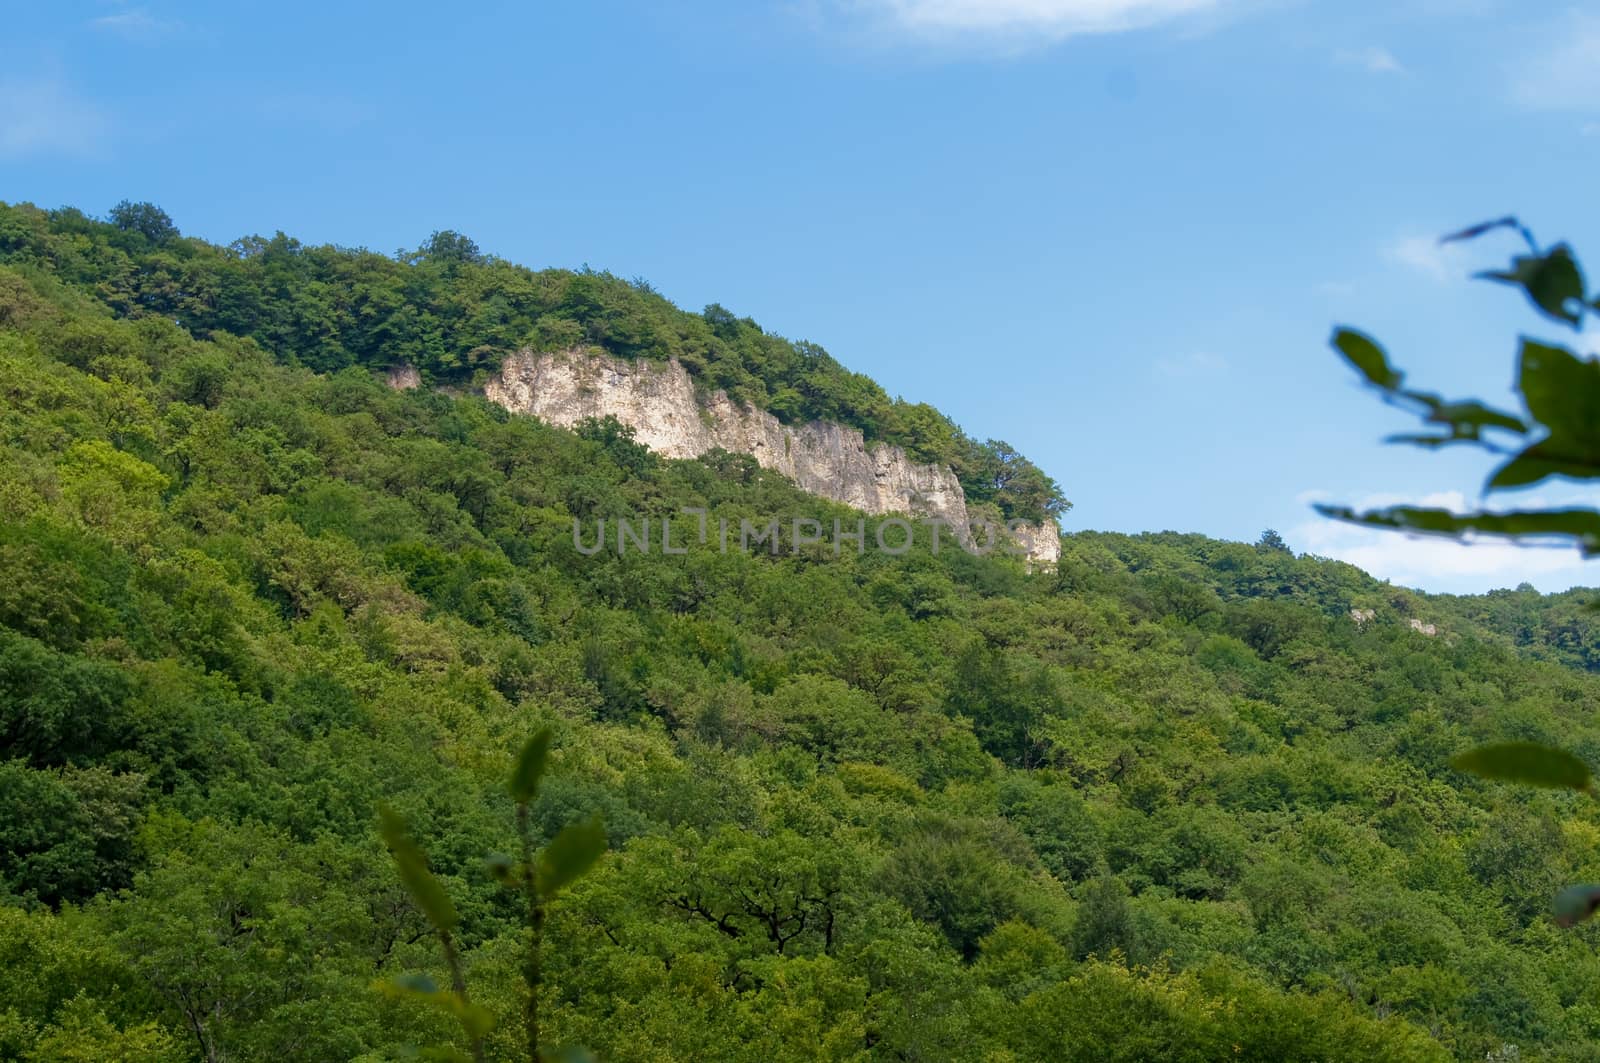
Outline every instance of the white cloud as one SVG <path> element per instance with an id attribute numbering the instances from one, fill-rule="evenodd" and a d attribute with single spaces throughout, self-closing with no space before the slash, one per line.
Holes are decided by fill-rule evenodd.
<path id="1" fill-rule="evenodd" d="M 0 159 L 42 154 L 86 155 L 92 153 L 104 136 L 109 124 L 96 106 L 73 93 L 58 77 L 38 78 L 0 78 Z"/>
<path id="2" fill-rule="evenodd" d="M 1424 274 L 1437 281 L 1452 281 L 1462 279 L 1469 271 L 1464 251 L 1459 244 L 1441 244 L 1436 237 L 1406 236 L 1395 241 L 1384 249 L 1384 257 L 1390 261 Z"/>
<path id="3" fill-rule="evenodd" d="M 96 30 L 117 35 L 129 40 L 146 42 L 169 36 L 182 30 L 184 25 L 177 20 L 163 19 L 153 15 L 146 8 L 138 7 L 92 19 L 89 25 Z"/>
<path id="4" fill-rule="evenodd" d="M 1106 33 L 1146 28 L 1189 15 L 1211 12 L 1223 6 L 1225 0 L 844 0 L 849 8 L 887 21 L 893 27 L 916 35 L 936 37 L 956 34 L 1039 35 L 1054 40 L 1076 35 Z"/>
<path id="5" fill-rule="evenodd" d="M 1335 53 L 1335 61 L 1342 64 L 1360 67 L 1372 73 L 1404 73 L 1405 69 L 1388 49 L 1374 46 L 1368 48 L 1353 50 L 1341 50 Z"/>
<path id="6" fill-rule="evenodd" d="M 1524 106 L 1539 109 L 1595 110 L 1600 103 L 1600 18 L 1576 14 L 1551 29 L 1561 38 L 1558 44 L 1522 57 L 1513 67 L 1511 89 L 1513 98 Z"/>
<path id="7" fill-rule="evenodd" d="M 1351 563 L 1376 577 L 1398 584 L 1436 592 L 1473 593 L 1530 583 L 1547 593 L 1575 587 L 1600 585 L 1600 562 L 1584 561 L 1575 548 L 1523 546 L 1486 537 L 1467 543 L 1441 538 L 1363 527 L 1317 517 L 1289 529 L 1285 536 L 1295 549 Z M 1357 511 L 1402 504 L 1443 508 L 1459 512 L 1475 508 L 1460 492 L 1443 492 L 1419 496 L 1371 495 L 1354 504 Z M 1518 500 L 1518 509 L 1567 504 L 1539 496 Z M 1329 499 L 1326 492 L 1307 492 L 1298 499 L 1303 504 Z"/>

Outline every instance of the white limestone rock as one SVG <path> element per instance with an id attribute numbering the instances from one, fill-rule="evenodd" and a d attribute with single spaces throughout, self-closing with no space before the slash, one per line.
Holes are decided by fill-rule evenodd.
<path id="1" fill-rule="evenodd" d="M 721 390 L 703 397 L 687 371 L 679 362 L 628 361 L 584 348 L 553 352 L 523 351 L 508 357 L 485 387 L 485 397 L 509 410 L 534 415 L 557 426 L 570 427 L 587 418 L 611 416 L 634 430 L 636 440 L 668 458 L 694 458 L 717 448 L 753 456 L 760 465 L 788 476 L 803 490 L 875 515 L 892 513 L 941 518 L 957 529 L 967 529 L 969 518 L 963 489 L 948 466 L 912 462 L 901 448 L 886 443 L 867 444 L 860 430 L 826 421 L 787 426 L 768 412 L 737 403 Z M 1053 520 L 1019 530 L 1017 537 L 1033 565 L 1053 565 L 1060 557 L 1059 531 Z"/>

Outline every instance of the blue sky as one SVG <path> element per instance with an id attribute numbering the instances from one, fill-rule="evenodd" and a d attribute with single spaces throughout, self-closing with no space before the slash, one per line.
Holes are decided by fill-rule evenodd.
<path id="1" fill-rule="evenodd" d="M 1379 443 L 1410 423 L 1363 392 L 1325 345 L 1335 321 L 1374 331 L 1420 386 L 1506 399 L 1517 332 L 1550 333 L 1509 293 L 1464 278 L 1513 250 L 1508 239 L 1442 252 L 1432 237 L 1480 219 L 1516 211 L 1546 240 L 1564 238 L 1600 257 L 1600 221 L 1591 207 L 1600 143 L 1600 5 L 1542 6 L 1484 0 L 1316 3 L 1287 0 L 855 0 L 546 4 L 151 3 L 17 4 L 0 47 L 0 199 L 103 212 L 122 197 L 159 202 L 187 233 L 218 241 L 281 229 L 305 240 L 395 250 L 448 227 L 521 264 L 595 267 L 644 278 L 685 308 L 717 301 L 788 336 L 813 340 L 903 397 L 935 403 L 975 435 L 1007 439 L 1055 475 L 1075 504 L 1066 529 L 1189 530 L 1248 540 L 1273 525 L 1298 549 L 1345 558 L 1394 581 L 1441 591 L 1600 583 L 1600 575 L 1567 552 L 1418 542 L 1319 522 L 1307 499 L 1473 501 L 1487 466 L 1475 456 L 1416 453 Z M 1538 500 L 1582 498 L 1571 486 L 1534 488 Z"/>

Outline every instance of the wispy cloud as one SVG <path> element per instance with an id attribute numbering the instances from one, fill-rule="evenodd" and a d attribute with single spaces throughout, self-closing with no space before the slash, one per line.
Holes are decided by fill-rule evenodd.
<path id="1" fill-rule="evenodd" d="M 906 34 L 935 39 L 964 34 L 1010 37 L 1032 36 L 1054 41 L 1077 35 L 1110 33 L 1147 28 L 1189 16 L 1215 11 L 1231 0 L 840 0 L 841 7 Z"/>
<path id="2" fill-rule="evenodd" d="M 1583 561 L 1575 549 L 1528 547 L 1490 538 L 1464 543 L 1435 537 L 1411 535 L 1313 517 L 1285 532 L 1289 542 L 1298 550 L 1346 561 L 1377 577 L 1402 585 L 1443 592 L 1479 592 L 1528 582 L 1549 593 L 1580 585 L 1600 585 L 1600 563 Z M 1474 508 L 1461 491 L 1419 495 L 1371 495 L 1354 504 L 1358 511 L 1401 504 L 1443 508 L 1458 512 Z M 1305 505 L 1330 498 L 1325 491 L 1303 493 L 1299 500 Z M 1552 504 L 1549 499 L 1519 499 L 1519 504 L 1534 507 Z"/>
<path id="3" fill-rule="evenodd" d="M 1469 271 L 1464 251 L 1459 244 L 1441 244 L 1437 237 L 1411 235 L 1396 239 L 1384 249 L 1384 257 L 1389 261 L 1423 274 L 1436 281 L 1452 281 L 1462 279 Z"/>
<path id="4" fill-rule="evenodd" d="M 99 108 L 76 94 L 57 76 L 33 78 L 0 77 L 0 158 L 16 158 L 45 154 L 88 155 L 101 145 L 109 124 Z"/>
<path id="5" fill-rule="evenodd" d="M 172 36 L 183 31 L 184 25 L 180 20 L 163 18 L 153 15 L 147 8 L 138 7 L 95 18 L 88 24 L 97 31 L 115 35 L 131 41 L 146 43 Z"/>
<path id="6" fill-rule="evenodd" d="M 1512 69 L 1511 92 L 1516 102 L 1534 109 L 1595 111 L 1600 108 L 1600 17 L 1574 13 L 1555 25 L 1554 30 L 1559 39 L 1554 45 L 1525 55 L 1515 62 Z"/>
<path id="7" fill-rule="evenodd" d="M 1404 73 L 1405 69 L 1395 56 L 1386 48 L 1375 46 L 1360 49 L 1336 51 L 1334 58 L 1340 64 L 1358 67 L 1372 73 L 1384 74 Z"/>

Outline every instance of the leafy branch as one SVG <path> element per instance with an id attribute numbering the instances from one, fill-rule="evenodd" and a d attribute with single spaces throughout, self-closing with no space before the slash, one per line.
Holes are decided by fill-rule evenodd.
<path id="1" fill-rule="evenodd" d="M 1516 379 L 1524 410 L 1521 414 L 1501 410 L 1475 399 L 1447 400 L 1437 394 L 1406 387 L 1406 375 L 1395 367 L 1379 343 L 1359 330 L 1337 327 L 1330 343 L 1385 401 L 1419 415 L 1423 422 L 1422 431 L 1392 435 L 1387 441 L 1435 449 L 1455 445 L 1475 446 L 1502 459 L 1485 480 L 1484 493 L 1527 487 L 1553 477 L 1586 480 L 1600 478 L 1600 364 L 1561 346 L 1523 337 L 1520 341 Z M 1556 542 L 1576 545 L 1585 555 L 1600 554 L 1600 511 L 1586 507 L 1455 513 L 1445 509 L 1402 506 L 1359 512 L 1347 506 L 1317 505 L 1322 515 L 1363 525 L 1464 539 L 1484 535 L 1529 542 Z M 1476 225 L 1444 237 L 1442 243 L 1470 240 L 1499 229 L 1513 229 L 1528 243 L 1529 254 L 1515 256 L 1507 269 L 1482 271 L 1476 277 L 1522 289 L 1533 308 L 1547 319 L 1581 332 L 1586 316 L 1600 311 L 1600 301 L 1588 292 L 1581 265 L 1564 242 L 1542 250 L 1528 229 L 1512 216 Z"/>
<path id="2" fill-rule="evenodd" d="M 1387 441 L 1436 449 L 1453 445 L 1475 446 L 1502 459 L 1486 478 L 1483 494 L 1526 487 L 1555 476 L 1584 481 L 1600 478 L 1600 364 L 1563 347 L 1524 337 L 1520 341 L 1516 379 L 1524 410 L 1521 415 L 1500 410 L 1474 399 L 1447 401 L 1435 393 L 1410 389 L 1381 346 L 1364 332 L 1336 327 L 1331 344 L 1387 402 L 1421 416 L 1423 431 L 1392 436 Z M 1362 513 L 1345 506 L 1317 505 L 1322 515 L 1363 525 L 1465 539 L 1484 534 L 1524 543 L 1574 544 L 1587 556 L 1600 555 L 1600 511 L 1585 506 L 1458 514 L 1439 508 L 1397 506 Z M 1543 250 L 1529 229 L 1514 217 L 1504 217 L 1449 234 L 1440 243 L 1472 240 L 1502 228 L 1516 231 L 1527 245 L 1528 254 L 1514 256 L 1507 269 L 1479 272 L 1477 278 L 1522 289 L 1532 307 L 1544 317 L 1580 333 L 1588 314 L 1600 312 L 1600 300 L 1589 294 L 1580 262 L 1564 242 Z M 1510 741 L 1461 752 L 1452 762 L 1457 769 L 1489 779 L 1546 788 L 1569 789 L 1600 798 L 1587 764 L 1566 751 L 1534 743 Z M 1600 906 L 1600 885 L 1576 885 L 1563 890 L 1554 901 L 1556 923 L 1567 928 L 1592 917 Z"/>
<path id="3" fill-rule="evenodd" d="M 553 733 L 547 726 L 534 734 L 522 748 L 507 784 L 516 806 L 516 823 L 520 846 L 519 858 L 493 853 L 486 861 L 491 874 L 502 886 L 519 891 L 524 899 L 529 942 L 522 969 L 527 994 L 523 1017 L 528 1061 L 536 1063 L 557 1058 L 542 1050 L 539 1007 L 543 979 L 542 948 L 547 908 L 560 891 L 588 872 L 607 849 L 606 835 L 598 815 L 566 827 L 541 849 L 535 845 L 529 810 L 547 770 Z M 451 989 L 442 991 L 425 975 L 404 975 L 385 989 L 418 997 L 455 1015 L 466 1034 L 474 1063 L 483 1063 L 483 1041 L 496 1025 L 493 1014 L 469 1001 L 464 973 L 453 935 L 460 918 L 443 886 L 428 868 L 426 855 L 410 837 L 404 821 L 388 807 L 380 808 L 380 828 L 404 887 L 435 930 L 451 977 Z M 434 1049 L 434 1055 L 450 1058 L 457 1054 Z"/>

